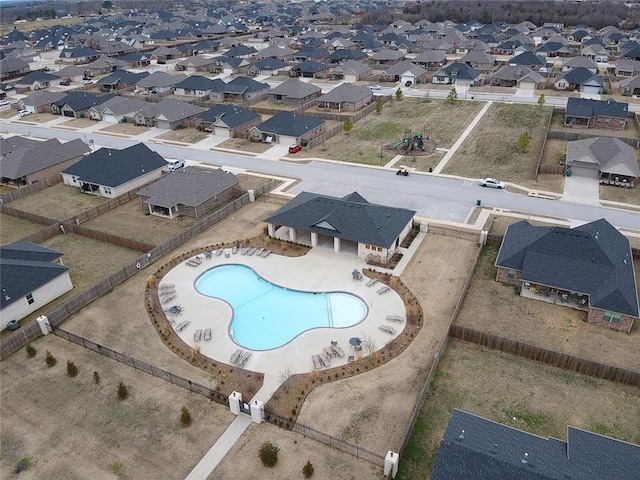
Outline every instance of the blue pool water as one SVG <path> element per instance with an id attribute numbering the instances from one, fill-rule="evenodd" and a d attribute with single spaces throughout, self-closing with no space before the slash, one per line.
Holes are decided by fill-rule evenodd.
<path id="1" fill-rule="evenodd" d="M 316 328 L 340 328 L 349 327 L 358 323 L 364 319 L 368 310 L 366 304 L 357 296 L 342 292 L 305 292 L 287 289 L 271 283 L 258 275 L 254 270 L 244 265 L 230 264 L 212 268 L 198 277 L 195 282 L 195 289 L 203 295 L 218 298 L 228 303 L 233 308 L 233 319 L 229 329 L 232 339 L 242 347 L 253 350 L 265 350 L 277 348 L 289 342 L 305 331 Z"/>

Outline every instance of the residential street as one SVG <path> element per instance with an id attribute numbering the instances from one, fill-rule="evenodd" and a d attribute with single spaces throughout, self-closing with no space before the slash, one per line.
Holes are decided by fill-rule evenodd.
<path id="1" fill-rule="evenodd" d="M 299 164 L 199 149 L 153 142 L 146 142 L 149 147 L 166 157 L 182 158 L 193 161 L 254 171 L 284 177 L 302 179 L 291 192 L 308 191 L 330 195 L 343 195 L 355 190 L 372 202 L 413 209 L 420 216 L 461 223 L 479 199 L 483 205 L 540 215 L 563 217 L 580 222 L 586 222 L 604 218 L 617 227 L 640 229 L 640 212 L 537 198 L 496 190 L 482 188 L 475 182 L 460 178 L 454 178 L 415 173 L 407 177 L 395 175 L 395 170 L 333 162 L 316 161 Z M 64 140 L 84 137 L 83 132 L 57 129 L 30 124 L 1 121 L 0 131 Z M 97 145 L 120 149 L 140 142 L 134 138 L 128 139 L 90 133 L 85 136 Z"/>

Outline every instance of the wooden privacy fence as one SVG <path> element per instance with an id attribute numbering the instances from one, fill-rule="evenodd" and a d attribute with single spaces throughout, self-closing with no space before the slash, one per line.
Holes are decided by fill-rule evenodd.
<path id="1" fill-rule="evenodd" d="M 615 381 L 623 384 L 640 385 L 640 373 L 613 366 L 603 364 L 572 355 L 543 348 L 489 333 L 458 325 L 451 325 L 449 329 L 449 337 L 459 339 L 522 357 L 598 378 Z"/>
<path id="2" fill-rule="evenodd" d="M 538 174 L 542 173 L 553 174 L 560 174 L 564 175 L 566 170 L 566 166 L 564 165 L 559 165 L 539 164 L 537 172 Z"/>
<path id="3" fill-rule="evenodd" d="M 596 138 L 600 137 L 602 135 L 591 134 L 587 133 L 573 132 L 558 131 L 554 130 L 549 130 L 547 134 L 547 139 L 558 139 L 570 141 L 577 140 Z M 639 142 L 637 138 L 633 138 L 614 137 L 625 143 L 637 149 Z"/>
<path id="4" fill-rule="evenodd" d="M 19 188 L 10 192 L 4 193 L 0 195 L 0 204 L 4 204 L 9 203 L 15 200 L 21 199 L 38 192 L 50 187 L 58 183 L 62 182 L 62 177 L 60 174 L 45 178 L 37 182 Z"/>
<path id="5" fill-rule="evenodd" d="M 68 222 L 73 222 L 77 221 L 81 222 L 85 222 L 97 216 L 110 211 L 138 197 L 137 193 L 138 189 L 136 189 L 122 194 L 97 205 L 67 219 L 65 220 Z"/>
<path id="6" fill-rule="evenodd" d="M 6 214 L 14 217 L 23 219 L 28 220 L 32 222 L 48 226 L 60 223 L 59 220 L 54 219 L 42 216 L 34 213 L 28 212 L 4 205 L 0 205 L 0 213 Z"/>
<path id="7" fill-rule="evenodd" d="M 196 236 L 249 202 L 249 196 L 246 192 L 243 196 L 209 215 L 166 242 L 153 248 L 130 264 L 89 288 L 71 298 L 55 309 L 45 314 L 54 327 L 73 314 L 133 276 L 141 269 L 162 257 Z M 16 351 L 30 341 L 40 336 L 39 329 L 36 323 L 37 335 L 33 332 L 29 332 L 30 336 L 20 335 L 13 335 L 0 343 L 0 360 Z M 270 181 L 254 189 L 256 197 L 276 186 L 275 179 Z M 77 227 L 73 224 L 71 228 Z"/>
<path id="8" fill-rule="evenodd" d="M 480 231 L 464 229 L 453 226 L 435 225 L 430 223 L 428 226 L 428 232 L 445 236 L 453 237 L 467 240 L 476 242 L 480 241 Z"/>
<path id="9" fill-rule="evenodd" d="M 119 236 L 81 226 L 74 223 L 63 223 L 66 232 L 81 235 L 88 238 L 104 242 L 140 252 L 147 252 L 153 249 L 154 245 L 132 239 Z"/>
<path id="10" fill-rule="evenodd" d="M 552 173 L 550 172 L 542 172 L 541 169 L 541 165 L 542 159 L 544 155 L 544 143 L 543 146 L 538 156 L 536 167 L 536 178 L 539 173 Z M 548 135 L 552 120 L 553 116 L 553 111 L 552 114 L 548 116 L 548 121 L 545 130 L 545 142 L 546 144 L 546 139 Z"/>

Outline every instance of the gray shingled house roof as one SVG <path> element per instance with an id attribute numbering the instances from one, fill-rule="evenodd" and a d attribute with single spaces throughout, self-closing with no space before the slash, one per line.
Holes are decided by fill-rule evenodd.
<path id="1" fill-rule="evenodd" d="M 220 169 L 213 169 L 189 166 L 179 171 L 173 172 L 163 177 L 152 184 L 138 191 L 138 195 L 148 197 L 144 203 L 171 209 L 177 205 L 197 206 L 217 195 L 231 188 L 239 186 L 239 179 L 233 174 Z"/>
<path id="2" fill-rule="evenodd" d="M 152 73 L 148 76 L 138 81 L 136 84 L 139 87 L 145 88 L 162 87 L 169 87 L 178 84 L 187 78 L 187 75 L 182 73 L 174 75 L 169 74 L 161 71 L 157 71 Z"/>
<path id="3" fill-rule="evenodd" d="M 567 99 L 566 116 L 585 118 L 602 117 L 607 117 L 628 119 L 629 114 L 628 109 L 628 103 L 624 102 L 617 102 L 611 99 L 605 100 L 584 99 L 572 97 Z"/>
<path id="4" fill-rule="evenodd" d="M 36 107 L 42 105 L 50 105 L 62 99 L 68 95 L 64 92 L 53 92 L 46 90 L 37 90 L 21 100 L 20 102 L 25 105 L 32 106 Z"/>
<path id="5" fill-rule="evenodd" d="M 496 72 L 490 75 L 490 79 L 511 80 L 518 81 L 527 77 L 536 84 L 542 82 L 542 75 L 526 66 L 516 65 L 507 65 L 507 66 Z"/>
<path id="6" fill-rule="evenodd" d="M 556 76 L 556 83 L 563 79 L 570 84 L 580 85 L 589 84 L 603 86 L 604 84 L 602 77 L 594 74 L 587 68 L 583 67 L 577 67 Z"/>
<path id="7" fill-rule="evenodd" d="M 351 59 L 338 66 L 334 68 L 334 73 L 343 73 L 347 72 L 351 70 L 355 74 L 359 75 L 363 74 L 372 70 L 371 66 L 360 61 Z"/>
<path id="8" fill-rule="evenodd" d="M 317 102 L 336 103 L 342 103 L 346 102 L 351 103 L 355 103 L 363 100 L 364 99 L 371 99 L 373 96 L 372 91 L 367 86 L 361 85 L 357 85 L 350 83 L 343 83 L 316 99 Z"/>
<path id="9" fill-rule="evenodd" d="M 300 137 L 326 123 L 325 120 L 318 117 L 301 115 L 291 112 L 283 111 L 274 115 L 264 122 L 260 123 L 256 127 L 260 132 L 270 134 L 282 135 L 294 137 Z"/>
<path id="10" fill-rule="evenodd" d="M 98 106 L 91 108 L 99 112 L 100 114 L 109 113 L 118 116 L 128 114 L 132 114 L 149 106 L 149 102 L 144 101 L 131 96 L 116 96 Z"/>
<path id="11" fill-rule="evenodd" d="M 281 84 L 273 88 L 269 91 L 269 94 L 276 95 L 281 95 L 288 98 L 297 99 L 305 98 L 317 92 L 321 92 L 321 88 L 315 85 L 303 82 L 296 78 L 285 80 L 282 84 Z"/>
<path id="12" fill-rule="evenodd" d="M 173 99 L 164 99 L 157 104 L 152 105 L 138 112 L 146 118 L 155 118 L 161 115 L 165 117 L 169 122 L 173 122 L 192 117 L 206 111 L 206 109 L 201 107 L 196 106 L 189 103 Z"/>
<path id="13" fill-rule="evenodd" d="M 67 267 L 52 262 L 65 254 L 27 241 L 21 241 L 0 247 L 0 276 L 4 292 L 0 297 L 0 310 L 16 301 L 21 300 L 28 294 L 68 271 Z"/>
<path id="14" fill-rule="evenodd" d="M 14 140 L 12 145 L 11 142 L 14 136 L 0 142 L 0 173 L 3 178 L 16 180 L 49 167 L 90 152 L 89 147 L 80 139 L 76 139 L 63 143 L 56 139 L 50 139 L 42 142 L 24 139 L 26 142 Z M 20 146 L 12 148 L 16 144 Z"/>
<path id="15" fill-rule="evenodd" d="M 195 90 L 206 91 L 213 90 L 217 92 L 224 88 L 225 82 L 220 79 L 214 79 L 199 75 L 191 75 L 175 85 L 175 89 Z"/>
<path id="16" fill-rule="evenodd" d="M 453 413 L 441 441 L 431 480 L 543 480 L 562 479 L 585 480 L 637 480 L 640 469 L 640 448 L 636 445 L 568 426 L 566 442 L 558 439 L 541 437 L 456 409 Z"/>
<path id="17" fill-rule="evenodd" d="M 602 172 L 633 177 L 640 177 L 640 171 L 633 147 L 616 138 L 610 137 L 598 137 L 587 139 L 567 142 L 567 155 L 566 162 L 569 167 L 574 166 L 592 168 Z"/>
<path id="18" fill-rule="evenodd" d="M 165 167 L 167 163 L 165 159 L 142 143 L 139 143 L 122 150 L 103 148 L 84 158 L 62 172 L 77 177 L 82 181 L 109 187 L 117 187 L 142 176 Z"/>
<path id="19" fill-rule="evenodd" d="M 339 238 L 346 240 L 388 248 L 392 247 L 394 243 L 406 225 L 414 216 L 416 212 L 411 210 L 369 203 L 356 192 L 341 198 L 322 195 L 306 192 L 302 192 L 277 211 L 264 220 L 266 222 Z"/>
<path id="20" fill-rule="evenodd" d="M 635 317 L 639 316 L 638 298 L 631 250 L 629 241 L 609 223 L 605 219 L 601 219 L 575 228 L 533 226 L 524 220 L 509 226 L 505 234 L 495 265 L 520 271 L 522 281 L 571 291 L 589 295 L 589 306 L 595 308 Z"/>
<path id="21" fill-rule="evenodd" d="M 420 66 L 415 64 L 408 60 L 406 60 L 393 65 L 392 65 L 384 71 L 384 74 L 392 76 L 396 76 L 404 74 L 407 72 L 409 72 L 417 77 L 421 77 L 423 75 L 428 71 Z"/>
<path id="22" fill-rule="evenodd" d="M 232 129 L 245 124 L 261 117 L 259 114 L 249 109 L 234 105 L 228 104 L 219 104 L 198 115 L 196 118 L 206 122 L 216 123 L 220 122 L 230 129 Z"/>

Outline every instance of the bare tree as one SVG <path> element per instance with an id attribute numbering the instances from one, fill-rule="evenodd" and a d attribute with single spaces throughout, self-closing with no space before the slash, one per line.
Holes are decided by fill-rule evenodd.
<path id="1" fill-rule="evenodd" d="M 363 338 L 361 338 L 361 344 L 366 353 L 366 355 L 369 355 L 375 351 L 376 347 L 375 341 L 372 337 L 367 335 Z"/>
<path id="2" fill-rule="evenodd" d="M 293 368 L 290 364 L 286 364 L 283 369 L 279 374 L 279 378 L 283 387 L 285 392 L 289 394 L 290 383 L 290 379 L 292 375 Z"/>

